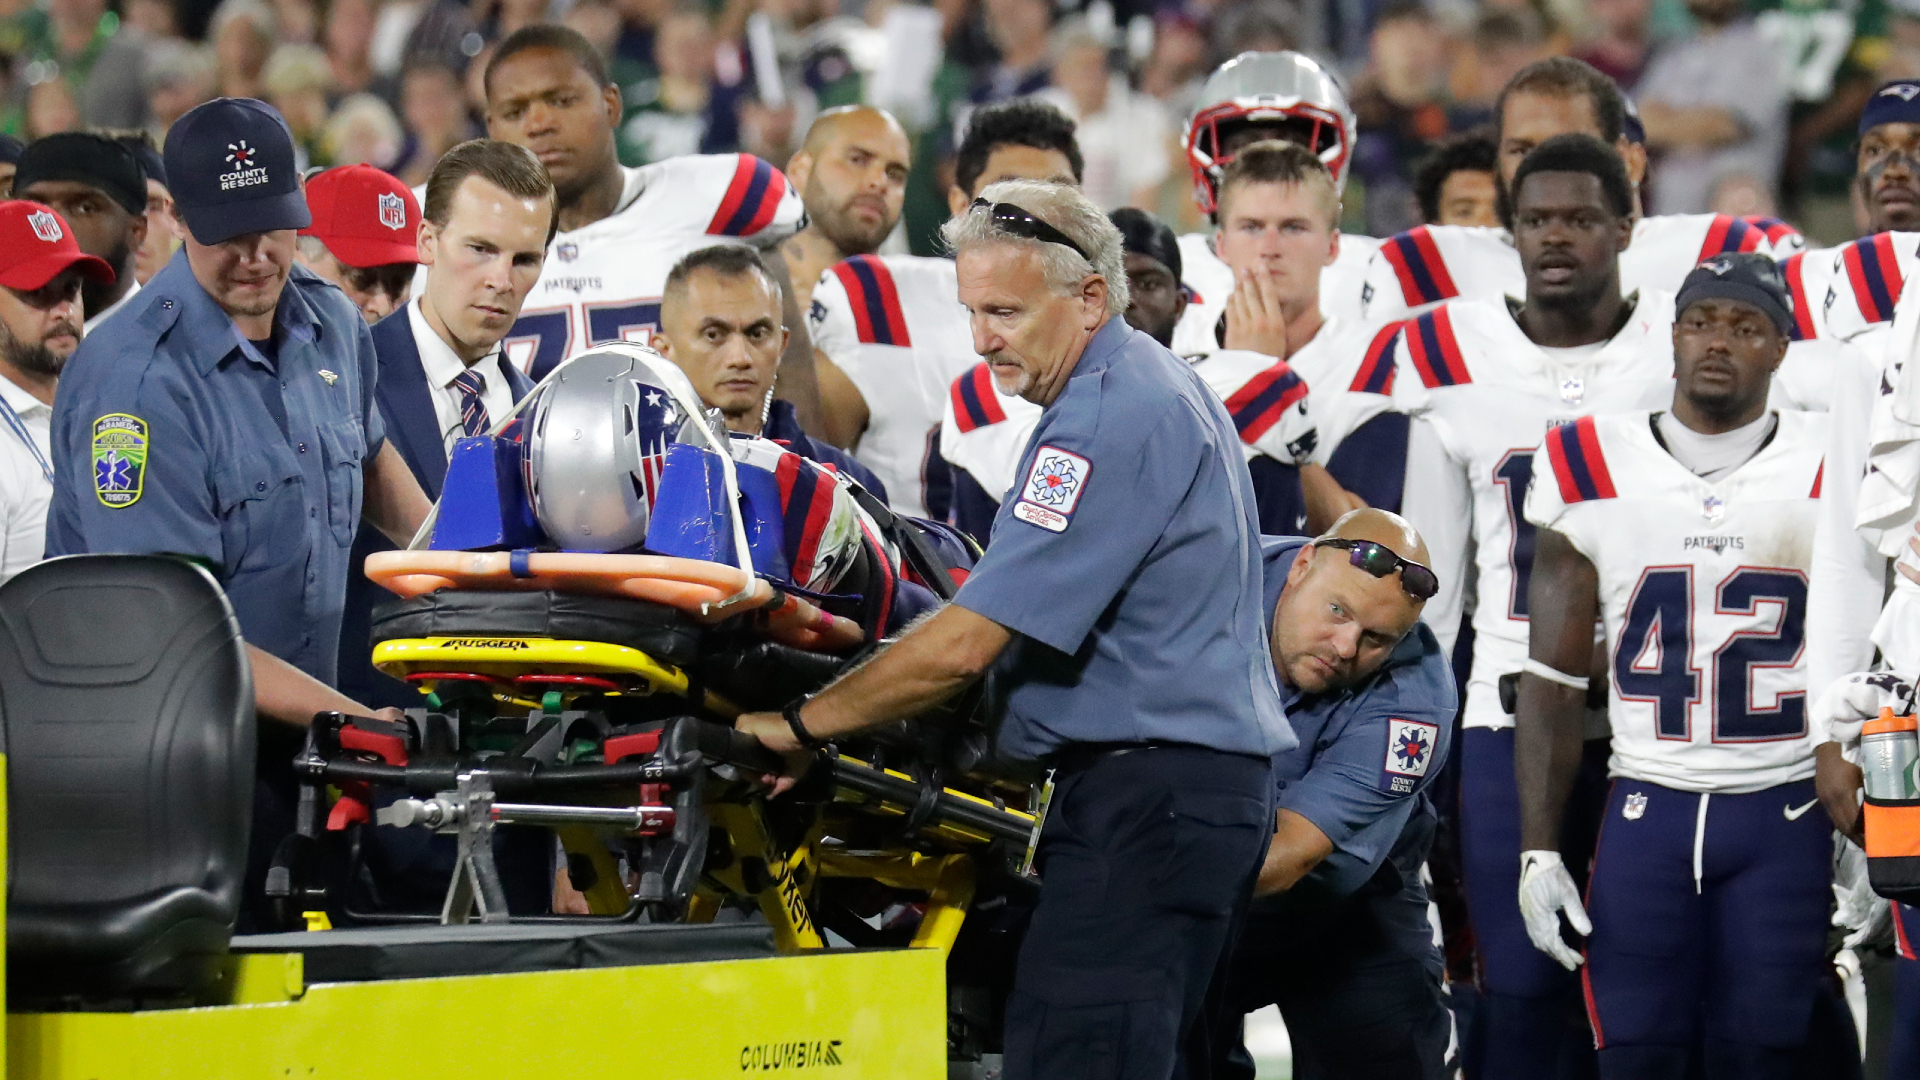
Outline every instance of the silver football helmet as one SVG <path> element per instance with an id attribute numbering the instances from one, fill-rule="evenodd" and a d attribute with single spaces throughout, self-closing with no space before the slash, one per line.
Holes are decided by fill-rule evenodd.
<path id="1" fill-rule="evenodd" d="M 1309 56 L 1293 51 L 1243 53 L 1217 68 L 1202 85 L 1196 109 L 1183 138 L 1195 186 L 1195 199 L 1204 213 L 1215 213 L 1217 183 L 1232 154 L 1221 149 L 1222 138 L 1234 127 L 1244 123 L 1283 122 L 1288 129 L 1280 138 L 1301 143 L 1317 154 L 1333 174 L 1338 188 L 1344 189 L 1357 133 L 1357 121 L 1345 94 L 1331 72 Z"/>
<path id="2" fill-rule="evenodd" d="M 709 414 L 690 414 L 683 402 L 699 402 L 690 385 L 675 389 L 674 380 L 685 382 L 684 373 L 646 346 L 619 342 L 580 356 L 558 370 L 530 407 L 526 427 L 526 479 L 528 495 L 540 525 L 554 541 L 569 551 L 614 552 L 643 543 L 670 443 L 685 442 L 725 454 L 726 440 Z"/>

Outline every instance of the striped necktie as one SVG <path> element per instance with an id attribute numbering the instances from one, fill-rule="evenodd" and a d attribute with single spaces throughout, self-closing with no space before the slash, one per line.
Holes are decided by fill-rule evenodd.
<path id="1" fill-rule="evenodd" d="M 450 384 L 461 392 L 461 420 L 464 436 L 471 437 L 486 434 L 492 424 L 482 396 L 486 387 L 485 377 L 470 367 L 455 377 Z"/>

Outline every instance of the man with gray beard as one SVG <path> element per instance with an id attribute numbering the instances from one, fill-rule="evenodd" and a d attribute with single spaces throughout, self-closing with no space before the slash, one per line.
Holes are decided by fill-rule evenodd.
<path id="1" fill-rule="evenodd" d="M 59 372 L 80 343 L 83 321 L 81 302 L 82 278 L 112 282 L 115 273 L 103 260 L 82 253 L 64 219 L 45 205 L 22 200 L 0 201 L 0 429 L 0 535 L 0 582 L 42 558 L 45 524 L 52 491 L 49 443 L 51 408 Z"/>

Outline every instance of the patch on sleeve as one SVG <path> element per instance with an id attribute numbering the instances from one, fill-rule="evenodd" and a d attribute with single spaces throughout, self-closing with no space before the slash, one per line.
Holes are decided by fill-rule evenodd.
<path id="1" fill-rule="evenodd" d="M 1057 533 L 1066 531 L 1091 470 L 1091 465 L 1087 458 L 1043 444 L 1036 452 L 1033 465 L 1021 489 L 1020 498 L 1014 507 L 1013 516 L 1032 525 Z"/>
<path id="2" fill-rule="evenodd" d="M 1409 793 L 1415 790 L 1417 780 L 1426 775 L 1436 750 L 1439 730 L 1436 724 L 1394 718 L 1389 720 L 1384 770 L 1388 790 L 1392 793 Z"/>
<path id="3" fill-rule="evenodd" d="M 145 467 L 149 451 L 149 430 L 146 422 L 130 414 L 114 413 L 97 418 L 93 426 L 91 444 L 94 482 L 98 499 L 106 507 L 116 509 L 125 508 L 137 502 L 142 494 Z"/>

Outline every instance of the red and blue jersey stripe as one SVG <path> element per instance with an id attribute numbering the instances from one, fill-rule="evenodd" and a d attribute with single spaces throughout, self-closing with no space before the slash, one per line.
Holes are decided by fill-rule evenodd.
<path id="1" fill-rule="evenodd" d="M 1842 261 L 1862 316 L 1870 324 L 1890 321 L 1903 285 L 1903 277 L 1894 251 L 1892 234 L 1881 233 L 1852 242 L 1843 249 Z"/>
<path id="2" fill-rule="evenodd" d="M 1568 504 L 1599 499 L 1611 499 L 1617 496 L 1597 435 L 1594 418 L 1584 417 L 1572 422 L 1559 425 L 1548 434 L 1545 441 L 1549 458 L 1563 501 Z"/>
<path id="3" fill-rule="evenodd" d="M 1781 268 L 1789 288 L 1793 309 L 1793 328 L 1789 338 L 1795 341 L 1813 340 L 1817 337 L 1812 308 L 1807 298 L 1802 274 L 1805 252 L 1792 256 L 1783 263 Z"/>
<path id="4" fill-rule="evenodd" d="M 721 202 L 706 230 L 707 234 L 747 237 L 757 234 L 772 224 L 787 190 L 785 176 L 770 163 L 752 154 L 738 154 L 735 173 Z"/>
<path id="5" fill-rule="evenodd" d="M 1391 237 L 1381 249 L 1398 277 L 1406 302 L 1411 306 L 1436 303 L 1459 296 L 1459 292 L 1448 271 L 1434 239 L 1426 226 L 1420 226 Z"/>
<path id="6" fill-rule="evenodd" d="M 834 481 L 795 452 L 781 456 L 775 472 L 781 499 L 784 543 L 793 582 L 803 585 L 813 575 L 821 540 L 832 512 Z"/>
<path id="7" fill-rule="evenodd" d="M 1408 352 L 1426 387 L 1430 389 L 1467 384 L 1473 382 L 1456 339 L 1447 308 L 1441 307 L 1423 314 L 1403 326 L 1406 337 Z"/>
<path id="8" fill-rule="evenodd" d="M 950 394 L 958 428 L 963 433 L 1004 421 L 1007 416 L 998 402 L 990 367 L 982 362 L 952 383 Z"/>
<path id="9" fill-rule="evenodd" d="M 1756 251 L 1767 236 L 1764 231 L 1742 219 L 1723 214 L 1716 214 L 1696 258 L 1696 264 L 1721 254 Z"/>
<path id="10" fill-rule="evenodd" d="M 1741 219 L 1747 224 L 1760 230 L 1768 242 L 1775 244 L 1787 239 L 1800 236 L 1800 231 L 1794 226 L 1776 217 L 1748 216 Z"/>
<path id="11" fill-rule="evenodd" d="M 859 339 L 862 343 L 910 347 L 911 341 L 897 286 L 882 258 L 872 255 L 861 255 L 849 258 L 835 265 L 832 270 L 847 292 Z"/>
<path id="12" fill-rule="evenodd" d="M 1405 324 L 1400 321 L 1389 324 L 1378 331 L 1372 340 L 1349 388 L 1350 391 L 1385 395 L 1391 395 L 1395 370 L 1393 347 Z"/>
<path id="13" fill-rule="evenodd" d="M 1264 436 L 1291 406 L 1307 396 L 1308 384 L 1282 360 L 1255 376 L 1226 399 L 1225 404 L 1243 441 L 1250 444 Z"/>
<path id="14" fill-rule="evenodd" d="M 1820 499 L 1824 475 L 1824 457 L 1818 468 L 1808 497 L 1811 499 Z"/>

